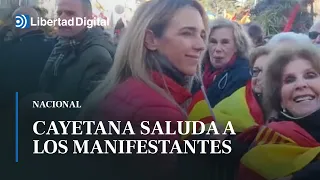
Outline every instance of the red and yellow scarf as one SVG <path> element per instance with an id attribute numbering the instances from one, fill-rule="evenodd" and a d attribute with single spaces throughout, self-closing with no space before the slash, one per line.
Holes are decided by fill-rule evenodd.
<path id="1" fill-rule="evenodd" d="M 208 125 L 213 121 L 218 122 L 221 126 L 225 127 L 230 120 L 236 132 L 242 132 L 246 129 L 252 126 L 257 125 L 263 125 L 263 113 L 253 93 L 250 80 L 245 86 L 241 88 L 236 91 L 230 96 L 224 99 L 219 103 L 212 109 L 215 117 L 214 120 L 210 111 L 209 106 L 205 100 L 203 93 L 199 92 L 194 95 L 190 106 L 188 110 L 188 121 L 201 121 Z M 187 136 L 183 137 L 186 138 Z"/>
<path id="2" fill-rule="evenodd" d="M 271 180 L 288 176 L 300 170 L 316 158 L 319 158 L 320 150 L 320 144 L 311 135 L 298 125 L 296 123 L 289 121 L 285 121 L 281 122 L 274 122 L 264 126 L 256 127 L 260 128 L 256 137 L 253 143 L 253 148 L 244 155 L 241 160 L 240 171 L 239 170 L 238 180 Z"/>

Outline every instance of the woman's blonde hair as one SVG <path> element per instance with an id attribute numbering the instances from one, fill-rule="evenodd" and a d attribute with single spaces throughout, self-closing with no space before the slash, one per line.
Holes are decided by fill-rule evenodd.
<path id="1" fill-rule="evenodd" d="M 85 108 L 82 116 L 93 111 L 97 109 L 101 100 L 112 91 L 115 86 L 124 81 L 130 77 L 140 80 L 167 98 L 174 103 L 175 103 L 172 97 L 164 90 L 156 85 L 152 80 L 150 76 L 150 69 L 155 67 L 156 71 L 162 72 L 158 59 L 154 57 L 154 53 L 149 51 L 144 45 L 145 37 L 145 33 L 147 30 L 151 30 L 157 38 L 161 38 L 163 34 L 164 34 L 168 24 L 178 10 L 184 7 L 190 6 L 198 10 L 203 20 L 206 31 L 208 26 L 207 14 L 201 5 L 195 0 L 151 0 L 140 5 L 130 22 L 120 41 L 115 56 L 114 63 L 104 81 L 90 94 L 85 103 Z"/>
<path id="2" fill-rule="evenodd" d="M 223 18 L 218 18 L 210 22 L 209 27 L 210 27 L 210 31 L 209 38 L 213 32 L 218 29 L 223 28 L 231 28 L 233 31 L 233 35 L 235 42 L 235 43 L 237 50 L 237 55 L 248 60 L 250 51 L 253 46 L 251 38 L 250 38 L 245 30 L 241 25 L 236 22 Z M 204 58 L 204 61 L 208 61 L 209 59 L 209 55 L 208 51 L 207 51 Z"/>
<path id="3" fill-rule="evenodd" d="M 258 47 L 253 49 L 251 53 L 250 54 L 249 59 L 250 67 L 253 67 L 256 61 L 260 56 L 269 55 L 270 51 L 270 50 L 271 49 L 266 46 L 260 46 Z"/>
<path id="4" fill-rule="evenodd" d="M 279 113 L 281 110 L 281 97 L 282 79 L 284 68 L 292 61 L 296 58 L 302 58 L 310 62 L 315 69 L 320 73 L 320 53 L 318 49 L 314 45 L 310 43 L 292 43 L 294 44 L 289 44 L 285 46 L 282 46 L 273 50 L 269 56 L 269 64 L 265 72 L 265 78 L 263 86 L 263 101 L 264 107 L 267 117 L 270 117 L 271 114 L 275 112 Z"/>

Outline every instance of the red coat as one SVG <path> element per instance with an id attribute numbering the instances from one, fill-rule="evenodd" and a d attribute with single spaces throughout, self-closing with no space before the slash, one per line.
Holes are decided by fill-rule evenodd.
<path id="1" fill-rule="evenodd" d="M 153 89 L 141 81 L 133 78 L 130 78 L 117 86 L 106 98 L 101 104 L 102 120 L 113 120 L 130 121 L 133 126 L 136 136 L 128 136 L 127 139 L 155 139 L 178 140 L 180 139 L 179 135 L 170 135 L 166 136 L 156 135 L 149 135 L 145 136 L 139 135 L 141 121 L 148 121 L 152 122 L 159 121 L 163 122 L 161 125 L 163 130 L 167 129 L 164 121 L 171 121 L 171 130 L 177 130 L 177 121 L 182 121 L 186 119 L 185 115 L 177 106 Z M 141 179 L 175 179 L 177 160 L 175 155 L 142 155 L 138 156 L 128 155 L 120 161 L 121 156 L 115 159 L 115 163 L 119 163 L 119 168 L 124 171 L 130 170 L 130 178 L 133 179 L 137 178 Z M 168 77 L 154 72 L 152 75 L 155 83 L 161 88 L 165 88 L 164 80 L 169 90 L 175 101 L 179 104 L 183 103 L 192 96 L 191 93 Z M 150 123 L 149 127 L 152 131 L 153 127 Z M 114 162 L 112 167 L 116 167 Z M 117 168 L 113 170 L 117 172 Z"/>

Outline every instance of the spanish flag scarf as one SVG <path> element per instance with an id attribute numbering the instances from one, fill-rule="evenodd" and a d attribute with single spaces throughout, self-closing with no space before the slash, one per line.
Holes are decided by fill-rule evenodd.
<path id="1" fill-rule="evenodd" d="M 320 148 L 320 143 L 315 140 L 311 135 L 298 125 L 291 121 L 284 121 L 280 122 L 274 122 L 265 126 L 261 126 L 250 150 L 242 157 L 241 161 L 240 170 L 238 176 L 238 180 L 271 180 L 288 176 L 302 169 L 312 161 L 317 158 L 319 158 Z"/>
<path id="2" fill-rule="evenodd" d="M 212 109 L 215 117 L 214 120 L 212 116 L 209 107 L 210 107 L 205 100 L 204 94 L 201 91 L 195 94 L 189 107 L 188 112 L 188 121 L 201 121 L 209 125 L 212 121 L 216 121 L 219 124 L 224 127 L 225 127 L 230 120 L 236 132 L 241 132 L 250 127 L 256 125 L 262 125 L 264 121 L 263 120 L 263 113 L 257 100 L 253 93 L 251 85 L 251 81 L 247 81 L 249 82 L 243 87 L 234 92 L 232 95 L 228 97 L 223 100 Z M 187 136 L 183 137 L 187 139 Z"/>

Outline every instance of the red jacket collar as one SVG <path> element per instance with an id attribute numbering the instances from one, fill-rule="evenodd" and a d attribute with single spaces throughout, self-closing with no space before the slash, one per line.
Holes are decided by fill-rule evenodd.
<path id="1" fill-rule="evenodd" d="M 192 97 L 192 95 L 188 90 L 177 83 L 172 79 L 165 75 L 157 72 L 152 72 L 152 77 L 155 83 L 160 87 L 164 89 L 168 88 L 169 91 L 175 100 L 178 104 L 182 104 L 187 100 Z"/>

